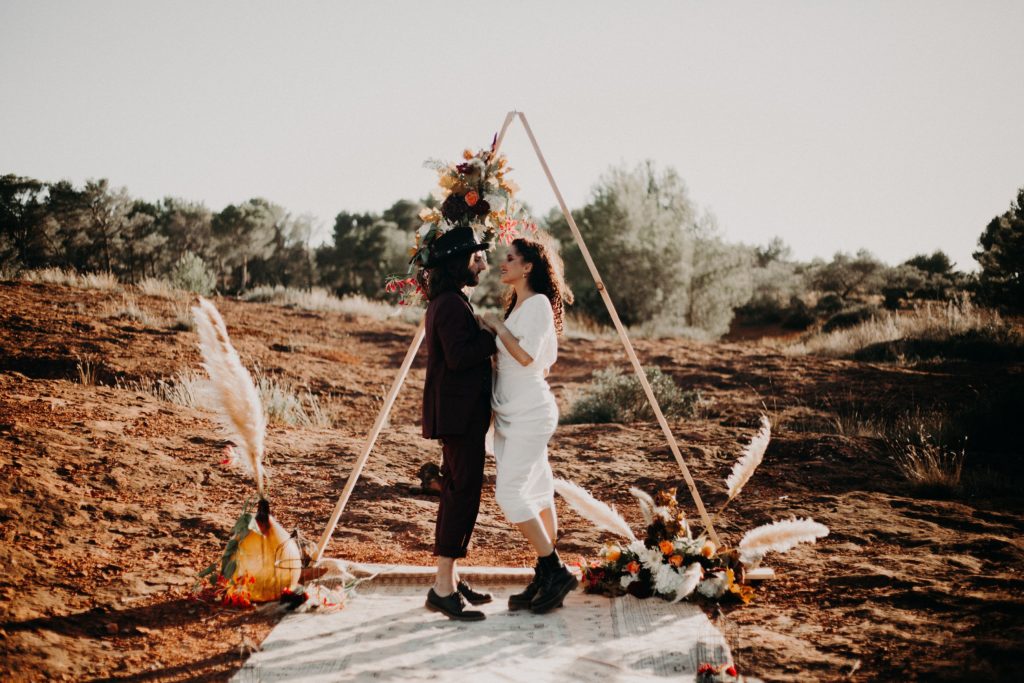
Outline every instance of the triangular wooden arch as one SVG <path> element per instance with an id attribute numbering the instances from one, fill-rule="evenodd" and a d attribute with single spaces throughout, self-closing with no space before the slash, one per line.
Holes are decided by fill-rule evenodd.
<path id="1" fill-rule="evenodd" d="M 642 367 L 586 245 L 552 175 L 525 115 L 521 112 L 512 111 L 507 114 L 496 140 L 495 153 L 500 148 L 507 130 L 513 119 L 518 117 L 522 124 L 590 271 L 635 371 L 684 477 L 705 529 L 717 547 L 720 543 L 692 477 Z M 370 453 L 391 410 L 424 338 L 425 332 L 425 322 L 421 321 L 397 375 L 389 391 L 322 536 L 312 560 L 315 564 L 321 558 L 343 512 Z"/>

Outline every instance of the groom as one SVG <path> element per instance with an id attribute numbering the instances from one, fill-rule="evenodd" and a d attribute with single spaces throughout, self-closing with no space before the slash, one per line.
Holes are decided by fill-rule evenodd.
<path id="1" fill-rule="evenodd" d="M 436 239 L 431 247 L 425 273 L 428 304 L 425 322 L 425 336 L 428 356 L 424 390 L 422 430 L 424 438 L 441 440 L 443 450 L 442 485 L 435 534 L 434 554 L 438 556 L 437 576 L 426 600 L 426 608 L 459 620 L 483 620 L 484 612 L 466 609 L 466 601 L 477 606 L 491 601 L 491 595 L 477 592 L 457 577 L 456 560 L 465 557 L 478 513 L 483 479 L 486 434 L 491 420 L 491 355 L 497 351 L 493 333 L 481 327 L 462 288 L 478 285 L 480 274 L 487 269 L 486 250 L 490 244 L 479 242 L 471 227 L 456 227 Z"/>

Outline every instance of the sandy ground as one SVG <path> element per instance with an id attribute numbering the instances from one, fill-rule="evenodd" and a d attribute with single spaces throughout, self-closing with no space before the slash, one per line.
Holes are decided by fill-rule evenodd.
<path id="1" fill-rule="evenodd" d="M 767 680 L 965 680 L 1014 678 L 1024 642 L 1024 598 L 1020 451 L 971 455 L 967 469 L 1002 484 L 940 500 L 907 490 L 880 438 L 838 435 L 826 425 L 854 410 L 878 414 L 959 404 L 1022 381 L 1024 366 L 948 362 L 912 367 L 785 356 L 756 341 L 710 344 L 668 338 L 636 342 L 643 363 L 659 366 L 686 388 L 700 389 L 707 400 L 698 417 L 671 423 L 710 510 L 724 501 L 724 479 L 765 408 L 777 426 L 762 467 L 717 527 L 726 542 L 736 542 L 746 529 L 773 519 L 808 515 L 832 528 L 830 537 L 769 560 L 779 578 L 759 587 L 754 603 L 712 615 L 728 639 L 740 670 Z M 224 680 L 257 648 L 278 617 L 254 611 L 232 611 L 189 599 L 194 575 L 219 556 L 231 525 L 253 487 L 239 474 L 220 465 L 224 446 L 209 413 L 160 400 L 132 386 L 200 367 L 195 333 L 172 328 L 185 303 L 136 295 L 147 322 L 118 317 L 122 293 L 0 282 L 0 675 L 6 680 Z M 267 442 L 271 500 L 278 519 L 314 539 L 320 535 L 415 329 L 408 324 L 217 299 L 242 359 L 324 396 L 331 428 L 270 427 Z M 423 371 L 420 357 L 327 551 L 328 556 L 361 561 L 429 564 L 436 499 L 413 492 L 418 466 L 439 456 L 436 445 L 420 438 L 417 424 Z M 678 468 L 656 424 L 560 426 L 551 447 L 556 475 L 578 482 L 640 524 L 628 487 L 679 486 L 684 506 L 695 516 Z M 490 464 L 470 565 L 532 565 L 527 545 L 514 534 L 493 501 L 493 468 Z M 596 367 L 628 367 L 618 341 L 569 339 L 550 379 L 563 410 Z M 560 504 L 563 554 L 570 559 L 586 559 L 605 537 Z M 96 368 L 97 386 L 79 383 L 76 365 L 81 360 Z"/>

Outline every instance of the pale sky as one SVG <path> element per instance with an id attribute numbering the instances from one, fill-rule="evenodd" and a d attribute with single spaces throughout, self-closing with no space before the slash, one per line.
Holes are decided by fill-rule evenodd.
<path id="1" fill-rule="evenodd" d="M 569 206 L 584 205 L 596 180 L 610 165 L 651 160 L 679 171 L 698 206 L 714 214 L 727 240 L 762 244 L 780 235 L 802 260 L 865 247 L 890 264 L 941 247 L 965 270 L 986 222 L 1007 209 L 1024 179 L 1024 1 L 598 2 L 190 2 L 63 2 L 0 0 L 0 170 L 45 180 L 105 178 L 150 201 L 167 195 L 202 201 L 214 211 L 257 195 L 320 219 L 328 231 L 338 210 L 379 212 L 399 198 L 420 198 L 434 189 L 436 177 L 421 165 L 429 156 L 454 160 L 464 147 L 484 147 L 510 109 L 525 111 Z M 504 144 L 524 198 L 540 216 L 555 205 L 554 197 L 518 123 Z"/>

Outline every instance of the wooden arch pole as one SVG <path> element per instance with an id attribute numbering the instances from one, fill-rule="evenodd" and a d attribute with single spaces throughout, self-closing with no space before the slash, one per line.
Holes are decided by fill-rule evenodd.
<path id="1" fill-rule="evenodd" d="M 658 421 L 668 441 L 672 453 L 681 469 L 692 497 L 697 507 L 703 523 L 712 541 L 718 546 L 720 542 L 691 475 L 638 358 L 626 332 L 580 232 L 560 192 L 525 115 L 518 111 L 518 116 L 522 123 L 542 167 L 594 280 L 597 288 L 607 308 L 621 340 Z"/>
<path id="2" fill-rule="evenodd" d="M 311 559 L 313 565 L 320 560 L 329 542 L 380 433 L 392 409 L 398 394 L 411 368 L 412 364 L 425 336 L 425 321 L 421 320 L 409 348 L 356 462 L 329 520 L 327 526 L 318 543 L 314 554 Z M 515 115 L 515 112 L 508 112 L 495 142 L 494 149 L 495 154 L 499 150 L 505 134 Z"/>

